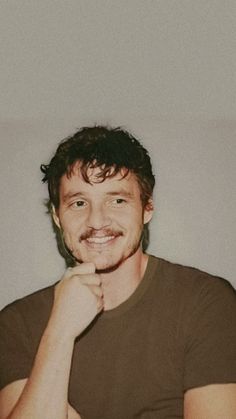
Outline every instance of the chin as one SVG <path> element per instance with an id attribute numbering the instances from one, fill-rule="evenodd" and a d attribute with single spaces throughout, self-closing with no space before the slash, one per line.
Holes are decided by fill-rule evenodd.
<path id="1" fill-rule="evenodd" d="M 117 259 L 114 260 L 114 258 L 101 254 L 101 255 L 91 258 L 91 260 L 95 265 L 97 274 L 98 273 L 106 273 L 111 272 L 117 269 L 123 262 L 123 258 Z"/>
<path id="2" fill-rule="evenodd" d="M 96 273 L 100 274 L 113 272 L 114 271 L 122 264 L 123 260 L 121 261 L 120 261 L 115 264 L 103 265 L 95 264 L 96 268 Z"/>
<path id="3" fill-rule="evenodd" d="M 96 273 L 109 273 L 114 271 L 120 267 L 125 261 L 131 257 L 136 253 L 140 246 L 140 241 L 137 245 L 129 249 L 129 252 L 123 254 L 117 255 L 112 257 L 112 253 L 107 253 L 104 251 L 100 252 L 94 252 L 88 253 L 86 252 L 75 255 L 76 260 L 80 263 L 85 263 L 90 262 L 94 263 L 96 269 Z"/>
<path id="4" fill-rule="evenodd" d="M 107 258 L 102 255 L 100 256 L 102 257 L 96 257 L 93 261 L 95 265 L 97 274 L 98 273 L 109 273 L 114 271 L 117 269 L 131 257 L 136 253 L 139 247 L 135 247 L 127 256 L 123 255 L 120 259 L 111 261 L 111 258 L 107 257 Z"/>

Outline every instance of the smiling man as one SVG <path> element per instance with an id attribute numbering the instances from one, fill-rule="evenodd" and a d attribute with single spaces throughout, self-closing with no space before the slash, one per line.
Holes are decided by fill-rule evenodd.
<path id="1" fill-rule="evenodd" d="M 129 173 L 123 168 L 116 174 L 113 167 L 105 176 L 100 167 L 96 167 L 97 163 L 92 161 L 93 166 L 88 168 L 87 174 L 89 182 L 84 180 L 81 171 L 78 161 L 74 166 L 70 178 L 66 174 L 61 178 L 60 197 L 60 205 L 58 209 L 53 208 L 53 217 L 56 224 L 64 233 L 64 240 L 73 255 L 78 262 L 94 262 L 97 271 L 114 270 L 137 251 L 140 259 L 140 244 L 143 227 L 143 223 L 147 223 L 150 219 L 152 214 L 152 205 L 151 201 L 143 208 L 140 195 L 140 188 L 133 173 Z"/>
<path id="2" fill-rule="evenodd" d="M 0 419 L 166 419 L 170 418 L 201 419 L 234 419 L 236 415 L 236 301 L 235 292 L 228 282 L 193 268 L 181 266 L 147 254 L 144 249 L 145 230 L 153 214 L 152 192 L 155 183 L 148 152 L 134 137 L 124 130 L 98 126 L 89 128 L 83 128 L 60 144 L 49 165 L 42 165 L 43 181 L 48 183 L 51 213 L 65 250 L 70 258 L 66 272 L 58 283 L 10 304 L 1 312 L 0 331 L 1 336 L 0 355 Z"/>

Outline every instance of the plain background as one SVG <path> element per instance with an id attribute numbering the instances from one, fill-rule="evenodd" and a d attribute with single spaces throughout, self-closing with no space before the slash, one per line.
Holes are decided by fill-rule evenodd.
<path id="1" fill-rule="evenodd" d="M 47 195 L 46 186 L 41 183 L 40 164 L 48 162 L 58 142 L 81 126 L 103 123 L 123 126 L 137 136 L 150 151 L 157 180 L 157 188 L 155 193 L 156 213 L 151 224 L 151 242 L 149 252 L 176 262 L 197 267 L 228 279 L 236 287 L 236 119 L 236 1 L 151 0 L 43 1 L 1 0 L 0 5 L 0 113 L 1 135 L 0 139 L 1 235 L 0 306 L 58 280 L 64 271 L 64 260 L 58 255 L 50 221 L 43 204 Z"/>

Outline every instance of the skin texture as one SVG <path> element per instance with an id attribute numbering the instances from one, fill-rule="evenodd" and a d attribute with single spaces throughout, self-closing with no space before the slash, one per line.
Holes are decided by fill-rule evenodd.
<path id="1" fill-rule="evenodd" d="M 236 384 L 232 383 L 227 384 L 214 384 L 202 387 L 189 390 L 186 392 L 184 402 L 184 419 L 232 419 L 236 418 Z"/>
<path id="2" fill-rule="evenodd" d="M 100 172 L 99 168 L 94 169 L 90 169 L 89 177 L 91 184 L 84 181 L 79 172 L 79 165 L 76 165 L 71 177 L 63 176 L 61 180 L 60 195 L 60 205 L 59 210 L 53 212 L 54 220 L 57 225 L 63 232 L 65 242 L 68 247 L 76 259 L 80 262 L 93 262 L 98 271 L 105 270 L 111 270 L 119 266 L 139 248 L 143 225 L 149 221 L 152 215 L 152 211 L 143 209 L 141 203 L 139 186 L 134 175 L 130 173 L 124 179 L 120 173 L 113 178 L 109 178 L 99 184 L 96 177 Z"/>
<path id="3" fill-rule="evenodd" d="M 10 413 L 12 411 L 12 407 L 15 406 L 24 390 L 26 384 L 28 380 L 24 379 L 25 380 L 19 380 L 8 385 L 0 392 L 0 418 L 7 418 L 7 417 Z M 68 404 L 67 408 L 68 414 L 68 415 L 67 419 L 81 419 L 81 417 L 78 412 L 77 413 L 73 407 Z"/>

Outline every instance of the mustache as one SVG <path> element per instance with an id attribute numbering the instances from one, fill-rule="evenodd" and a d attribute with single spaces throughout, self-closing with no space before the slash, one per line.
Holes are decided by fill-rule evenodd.
<path id="1" fill-rule="evenodd" d="M 95 229 L 90 229 L 81 234 L 80 238 L 79 236 L 79 241 L 87 240 L 87 239 L 95 237 L 112 236 L 117 237 L 123 235 L 123 233 L 122 231 L 118 231 L 111 229 L 103 229 L 99 230 Z"/>

